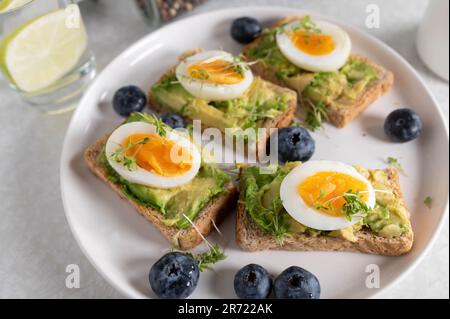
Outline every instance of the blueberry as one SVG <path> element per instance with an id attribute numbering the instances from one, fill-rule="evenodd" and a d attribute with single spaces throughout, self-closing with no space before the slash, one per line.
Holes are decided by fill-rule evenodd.
<path id="1" fill-rule="evenodd" d="M 162 114 L 161 118 L 163 122 L 169 126 L 174 129 L 179 128 L 183 128 L 185 127 L 185 123 L 184 119 L 180 116 L 176 114 L 172 113 L 167 113 L 163 115 Z"/>
<path id="2" fill-rule="evenodd" d="M 282 163 L 298 161 L 305 162 L 309 160 L 313 155 L 315 151 L 315 142 L 308 131 L 304 128 L 300 127 L 290 127 L 278 130 L 278 153 L 279 161 Z"/>
<path id="3" fill-rule="evenodd" d="M 132 112 L 141 112 L 145 107 L 147 103 L 147 99 L 146 95 L 139 87 L 133 86 L 127 86 L 119 89 L 115 94 L 113 98 L 113 107 L 116 112 L 120 115 L 125 117 L 129 116 Z"/>
<path id="4" fill-rule="evenodd" d="M 172 252 L 165 255 L 152 266 L 149 275 L 149 279 L 151 287 L 157 296 L 164 299 L 179 299 L 186 298 L 191 295 L 197 286 L 199 278 L 199 269 L 195 260 L 188 255 L 178 252 Z"/>
<path id="5" fill-rule="evenodd" d="M 277 299 L 320 299 L 321 288 L 318 279 L 310 272 L 300 267 L 292 266 L 283 271 L 276 279 L 274 285 L 274 294 Z"/>
<path id="6" fill-rule="evenodd" d="M 242 44 L 247 44 L 251 42 L 258 37 L 262 32 L 262 27 L 259 21 L 253 18 L 247 17 L 242 17 L 235 20 L 234 21 L 231 28 L 231 34 L 234 39 L 238 42 Z"/>
<path id="7" fill-rule="evenodd" d="M 242 299 L 264 299 L 268 297 L 271 291 L 272 287 L 272 280 L 269 273 L 262 267 L 258 265 L 254 264 L 249 264 L 238 271 L 234 279 L 234 289 L 238 297 Z"/>
<path id="8" fill-rule="evenodd" d="M 415 139 L 421 134 L 422 128 L 422 122 L 418 114 L 413 111 L 409 109 L 399 109 L 392 112 L 387 118 L 384 125 L 384 129 L 385 133 L 392 141 L 397 142 L 407 142 L 411 141 Z"/>

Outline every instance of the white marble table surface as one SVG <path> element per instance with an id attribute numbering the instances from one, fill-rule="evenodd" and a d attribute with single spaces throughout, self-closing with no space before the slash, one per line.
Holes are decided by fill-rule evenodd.
<path id="1" fill-rule="evenodd" d="M 65 218 L 59 191 L 59 161 L 64 135 L 72 113 L 55 116 L 46 116 L 38 113 L 23 104 L 1 79 L 0 82 L 0 180 L 0 298 L 118 298 L 122 297 L 97 273 L 84 256 L 72 236 Z M 425 0 L 365 0 L 286 0 L 282 1 L 256 0 L 239 1 L 233 0 L 212 0 L 193 12 L 202 12 L 223 7 L 233 7 L 243 5 L 284 5 L 319 12 L 342 20 L 364 29 L 365 12 L 366 4 L 377 3 L 381 9 L 381 29 L 368 31 L 391 46 L 407 59 L 420 73 L 437 99 L 448 120 L 449 100 L 449 85 L 428 71 L 419 59 L 414 46 L 416 31 L 426 5 Z M 96 3 L 82 2 L 82 9 L 93 49 L 97 57 L 99 69 L 103 68 L 118 54 L 134 42 L 151 31 L 142 20 L 131 0 L 100 0 Z M 449 298 L 449 231 L 448 220 L 435 245 L 423 262 L 399 284 L 379 296 L 385 298 Z M 81 288 L 68 290 L 65 285 L 65 269 L 68 264 L 78 264 L 81 271 Z"/>

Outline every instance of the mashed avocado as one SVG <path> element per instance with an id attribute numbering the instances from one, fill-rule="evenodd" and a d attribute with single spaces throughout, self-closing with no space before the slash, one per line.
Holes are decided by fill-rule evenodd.
<path id="1" fill-rule="evenodd" d="M 284 178 L 292 169 L 301 164 L 297 162 L 275 167 L 273 174 L 260 174 L 260 167 L 249 167 L 243 171 L 240 179 L 241 195 L 241 201 L 245 202 L 247 211 L 254 223 L 264 231 L 274 235 L 280 240 L 290 234 L 305 234 L 311 236 L 326 235 L 324 236 L 340 237 L 353 242 L 357 241 L 356 232 L 362 229 L 369 230 L 379 236 L 387 238 L 402 236 L 408 232 L 410 225 L 407 211 L 402 202 L 395 194 L 377 192 L 376 196 L 377 202 L 376 207 L 368 213 L 364 220 L 348 228 L 331 232 L 312 229 L 297 222 L 283 208 L 279 193 L 281 183 Z M 357 167 L 358 171 L 369 179 L 373 185 L 374 189 L 390 191 L 388 177 L 383 170 L 368 170 Z"/>
<path id="2" fill-rule="evenodd" d="M 179 114 L 185 117 L 201 120 L 206 126 L 217 127 L 223 131 L 227 128 L 242 128 L 242 129 L 263 127 L 264 120 L 276 117 L 286 111 L 289 101 L 295 98 L 292 93 L 284 91 L 275 91 L 270 84 L 257 77 L 256 76 L 250 88 L 246 91 L 242 97 L 230 100 L 210 102 L 193 96 L 183 88 L 177 80 L 174 71 L 151 88 L 151 93 L 154 97 L 159 105 L 165 109 Z"/>
<path id="3" fill-rule="evenodd" d="M 369 212 L 364 221 L 369 228 L 380 236 L 389 238 L 403 235 L 409 232 L 410 224 L 409 217 L 407 209 L 404 205 L 402 200 L 395 194 L 391 192 L 392 190 L 388 176 L 384 170 L 368 170 L 357 166 L 357 170 L 371 182 L 375 190 L 389 192 L 376 192 L 376 199 L 377 203 L 375 209 Z"/>
<path id="4" fill-rule="evenodd" d="M 296 90 L 304 104 L 312 107 L 323 104 L 328 105 L 332 104 L 336 107 L 341 108 L 351 107 L 353 103 L 370 83 L 378 78 L 377 71 L 369 64 L 357 57 L 351 56 L 345 65 L 339 70 L 335 72 L 319 72 L 315 73 L 304 70 L 291 63 L 282 53 L 277 45 L 276 38 L 276 33 L 283 31 L 283 25 L 274 29 L 268 30 L 264 32 L 260 41 L 246 53 L 248 59 L 263 64 L 265 68 L 270 69 L 281 80 L 289 87 Z"/>
<path id="5" fill-rule="evenodd" d="M 185 214 L 192 222 L 196 218 L 202 209 L 212 198 L 220 193 L 224 192 L 224 187 L 230 180 L 229 176 L 211 164 L 202 163 L 200 170 L 196 177 L 187 184 L 180 187 L 167 189 L 159 189 L 129 182 L 116 173 L 107 161 L 105 152 L 104 151 L 99 154 L 97 161 L 107 169 L 110 180 L 120 184 L 125 195 L 142 205 L 156 209 L 164 216 L 164 221 L 167 225 L 176 227 L 182 229 L 189 227 L 191 223 L 182 215 Z M 147 116 L 134 112 L 126 122 L 147 121 Z"/>

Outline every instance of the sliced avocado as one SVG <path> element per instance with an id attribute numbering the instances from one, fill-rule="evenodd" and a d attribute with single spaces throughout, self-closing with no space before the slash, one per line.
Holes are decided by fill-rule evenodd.
<path id="1" fill-rule="evenodd" d="M 382 192 L 388 188 L 389 180 L 387 174 L 382 170 L 370 171 L 359 167 L 355 167 L 361 174 L 369 179 L 375 189 L 382 191 L 376 193 L 377 204 L 374 209 L 370 210 L 363 220 L 348 228 L 329 232 L 313 229 L 299 223 L 290 216 L 282 207 L 278 206 L 280 185 L 286 174 L 301 163 L 296 162 L 274 167 L 274 173 L 265 175 L 259 167 L 250 167 L 244 170 L 241 176 L 241 189 L 242 193 L 241 200 L 245 201 L 247 211 L 253 220 L 261 229 L 278 237 L 287 234 L 306 234 L 310 236 L 316 236 L 323 235 L 343 238 L 350 241 L 357 241 L 355 233 L 365 227 L 377 235 L 388 238 L 404 235 L 409 231 L 410 224 L 407 211 L 401 200 L 395 194 Z"/>
<path id="2" fill-rule="evenodd" d="M 198 178 L 193 180 L 188 186 L 181 189 L 176 193 L 176 196 L 172 196 L 167 202 L 165 206 L 166 210 L 165 221 L 166 224 L 171 226 L 175 225 L 179 228 L 184 228 L 189 227 L 190 223 L 183 215 L 185 215 L 192 221 L 194 220 L 197 214 L 206 203 L 209 202 L 210 198 L 223 191 L 223 187 L 217 184 L 215 179 L 212 177 L 207 178 Z"/>
<path id="3" fill-rule="evenodd" d="M 164 85 L 156 86 L 152 88 L 152 92 L 154 95 L 157 101 L 162 107 L 167 108 L 173 112 L 181 112 L 185 106 L 189 104 L 194 98 L 179 84 L 174 84 L 172 85 Z"/>
<path id="4" fill-rule="evenodd" d="M 337 72 L 320 72 L 315 74 L 314 78 L 310 83 L 303 91 L 303 96 L 314 102 L 321 102 L 328 103 L 336 102 L 338 105 L 343 104 L 347 104 L 352 105 L 352 101 L 358 98 L 371 82 L 377 79 L 378 77 L 376 70 L 370 65 L 358 59 L 351 59 Z"/>
<path id="5" fill-rule="evenodd" d="M 333 72 L 325 72 L 311 73 L 298 67 L 287 59 L 277 46 L 276 35 L 284 26 L 280 26 L 266 31 L 265 30 L 259 42 L 249 50 L 246 54 L 249 59 L 261 64 L 280 79 L 285 82 L 287 86 L 295 90 L 305 99 L 310 99 L 314 103 L 322 102 L 328 104 L 333 103 L 338 107 L 345 107 L 353 105 L 354 99 L 357 99 L 372 81 L 378 78 L 377 70 L 368 63 L 356 57 L 350 57 L 346 63 L 340 70 Z M 315 79 L 310 79 L 312 75 Z"/>
<path id="6" fill-rule="evenodd" d="M 377 203 L 374 209 L 370 211 L 364 219 L 364 221 L 371 230 L 383 237 L 389 237 L 393 234 L 397 234 L 399 229 L 400 229 L 402 235 L 408 232 L 410 223 L 408 213 L 406 208 L 398 197 L 394 193 L 390 193 L 386 185 L 390 184 L 388 176 L 384 170 L 376 170 L 371 172 L 369 178 L 374 188 L 379 191 L 376 194 Z M 385 228 L 392 225 L 398 226 L 397 228 L 391 227 Z"/>
<path id="7" fill-rule="evenodd" d="M 344 90 L 343 94 L 348 98 L 353 100 L 358 98 L 363 92 L 367 86 L 370 80 L 369 78 L 364 78 L 352 84 L 349 84 Z"/>
<path id="8" fill-rule="evenodd" d="M 293 219 L 290 215 L 286 214 L 285 221 L 288 229 L 290 233 L 298 234 L 302 234 L 306 232 L 308 228 L 302 224 Z"/>
<path id="9" fill-rule="evenodd" d="M 297 92 L 298 94 L 302 94 L 306 87 L 308 87 L 313 80 L 314 78 L 314 73 L 304 73 L 298 75 L 287 78 L 285 80 L 289 87 L 294 88 Z"/>
<path id="10" fill-rule="evenodd" d="M 152 188 L 137 184 L 131 183 L 126 183 L 129 191 L 141 201 L 145 203 L 150 204 L 155 207 L 155 206 L 161 208 L 163 211 L 167 202 L 177 193 L 178 189 L 160 189 Z M 126 181 L 121 181 L 124 183 Z"/>
<path id="11" fill-rule="evenodd" d="M 367 83 L 378 78 L 378 75 L 376 71 L 372 66 L 365 62 L 358 59 L 353 58 L 348 61 L 342 68 L 340 72 L 345 75 L 349 83 L 354 83 L 365 79 Z"/>
<path id="12" fill-rule="evenodd" d="M 262 194 L 261 202 L 264 207 L 268 209 L 274 209 L 277 214 L 282 209 L 282 205 L 280 205 L 280 190 L 281 184 L 283 180 L 283 176 L 277 176 L 267 187 L 267 189 L 263 195 Z"/>
<path id="13" fill-rule="evenodd" d="M 296 161 L 294 162 L 288 162 L 281 167 L 280 166 L 280 170 L 287 174 L 288 173 L 292 170 L 302 164 L 300 163 L 302 162 Z"/>
<path id="14" fill-rule="evenodd" d="M 132 183 L 120 177 L 109 164 L 104 149 L 97 158 L 97 162 L 107 170 L 108 174 L 108 179 L 120 185 L 125 195 L 139 204 L 157 209 L 164 217 L 164 221 L 169 225 L 173 225 L 181 229 L 189 227 L 190 224 L 183 215 L 184 213 L 193 222 L 198 214 L 209 201 L 216 195 L 225 191 L 224 187 L 231 179 L 229 176 L 212 164 L 202 163 L 200 170 L 195 178 L 185 185 L 179 187 L 166 189 L 150 187 L 138 184 Z M 151 120 L 145 115 L 140 115 L 136 112 L 127 120 L 132 121 L 146 121 Z"/>
<path id="15" fill-rule="evenodd" d="M 235 99 L 223 101 L 207 101 L 193 96 L 184 89 L 181 84 L 177 82 L 174 74 L 171 74 L 161 81 L 157 83 L 152 87 L 151 92 L 162 108 L 166 109 L 192 119 L 199 119 L 207 126 L 220 128 L 223 132 L 227 128 L 240 128 L 245 129 L 250 127 L 257 128 L 268 118 L 273 118 L 282 113 L 287 109 L 289 101 L 295 98 L 294 94 L 286 90 L 282 90 L 269 84 L 257 76 L 248 90 L 240 97 Z"/>
<path id="16" fill-rule="evenodd" d="M 319 102 L 330 103 L 339 97 L 347 86 L 347 81 L 345 75 L 335 72 L 320 72 L 316 73 L 314 78 L 309 85 L 305 88 L 303 92 L 303 96 L 309 99 L 314 102 Z"/>
<path id="17" fill-rule="evenodd" d="M 273 91 L 274 90 L 269 89 L 269 83 L 260 79 L 261 78 L 257 78 L 253 83 L 246 94 L 246 98 L 251 102 L 256 103 L 259 101 L 269 101 L 276 98 L 278 95 L 278 93 Z"/>
<path id="18" fill-rule="evenodd" d="M 389 238 L 397 237 L 401 236 L 403 232 L 400 226 L 396 224 L 389 224 L 384 227 L 379 231 L 378 235 L 382 237 Z"/>
<path id="19" fill-rule="evenodd" d="M 265 68 L 271 69 L 276 75 L 280 79 L 284 80 L 302 73 L 301 69 L 289 61 L 283 54 L 279 48 L 277 44 L 276 38 L 276 34 L 279 30 L 270 30 L 265 33 L 262 38 L 258 45 L 249 50 L 247 54 L 249 58 L 253 60 L 263 64 Z"/>
<path id="20" fill-rule="evenodd" d="M 224 191 L 224 185 L 230 181 L 230 177 L 216 168 L 212 168 L 212 165 L 207 164 L 203 164 L 197 176 L 187 184 L 176 188 L 164 189 L 154 188 L 129 182 L 119 177 L 120 184 L 125 188 L 127 195 L 141 204 L 156 208 L 164 215 L 164 222 L 168 225 L 177 227 L 182 229 L 190 226 L 190 224 L 183 215 L 184 213 L 193 222 L 198 214 L 204 206 L 207 203 L 216 195 Z"/>
<path id="21" fill-rule="evenodd" d="M 242 174 L 240 179 L 242 192 L 241 198 L 245 201 L 247 211 L 252 219 L 263 231 L 273 234 L 278 240 L 282 240 L 287 234 L 291 233 L 304 232 L 308 228 L 296 222 L 287 214 L 282 205 L 279 194 L 280 185 L 288 171 L 300 163 L 290 163 L 285 166 L 275 166 L 272 174 L 267 174 L 267 171 L 255 166 L 245 169 Z"/>
<path id="22" fill-rule="evenodd" d="M 354 233 L 354 228 L 352 227 L 348 227 L 343 229 L 333 231 L 329 233 L 329 236 L 334 237 L 338 237 L 342 238 L 351 242 L 356 242 L 357 240 L 357 238 Z"/>
<path id="23" fill-rule="evenodd" d="M 188 115 L 190 118 L 201 120 L 203 124 L 207 126 L 216 127 L 223 131 L 228 127 L 234 127 L 232 122 L 227 119 L 225 114 L 221 111 L 213 106 L 209 105 L 207 101 L 200 99 L 193 99 L 188 105 L 187 109 Z"/>
<path id="24" fill-rule="evenodd" d="M 287 234 L 287 229 L 284 220 L 284 214 L 279 214 L 274 211 L 272 205 L 266 204 L 272 208 L 265 208 L 262 203 L 262 197 L 269 188 L 267 185 L 271 183 L 281 171 L 277 168 L 273 174 L 260 174 L 262 170 L 258 167 L 254 166 L 244 170 L 240 178 L 241 188 L 241 200 L 245 202 L 247 211 L 250 217 L 256 225 L 265 232 L 269 233 L 277 237 L 277 239 L 282 240 Z"/>

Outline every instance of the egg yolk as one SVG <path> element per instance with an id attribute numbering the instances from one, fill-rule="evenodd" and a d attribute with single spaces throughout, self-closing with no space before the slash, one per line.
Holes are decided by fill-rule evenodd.
<path id="1" fill-rule="evenodd" d="M 241 82 L 244 78 L 242 72 L 239 71 L 235 64 L 231 62 L 218 59 L 210 62 L 202 62 L 194 64 L 188 67 L 188 72 L 190 76 L 194 79 L 199 80 L 206 83 L 217 84 L 236 84 Z"/>
<path id="2" fill-rule="evenodd" d="M 366 183 L 354 177 L 347 174 L 336 172 L 320 172 L 310 176 L 298 185 L 298 193 L 307 205 L 319 210 L 324 213 L 335 217 L 339 217 L 343 215 L 342 208 L 346 202 L 342 196 L 347 192 L 351 190 L 353 192 L 363 192 L 368 190 Z M 362 201 L 367 201 L 368 197 L 368 193 L 363 193 L 359 195 Z"/>
<path id="3" fill-rule="evenodd" d="M 329 54 L 335 49 L 336 45 L 334 40 L 331 36 L 315 33 L 308 32 L 300 30 L 291 33 L 291 39 L 295 46 L 300 50 L 311 55 L 319 56 Z"/>
<path id="4" fill-rule="evenodd" d="M 192 157 L 188 149 L 178 146 L 175 142 L 160 136 L 152 134 L 135 134 L 128 136 L 123 142 L 123 146 L 128 149 L 126 155 L 129 156 L 134 157 L 138 166 L 146 170 L 161 176 L 168 177 L 183 175 L 191 169 L 192 165 Z M 176 156 L 171 155 L 172 147 L 176 147 Z"/>

